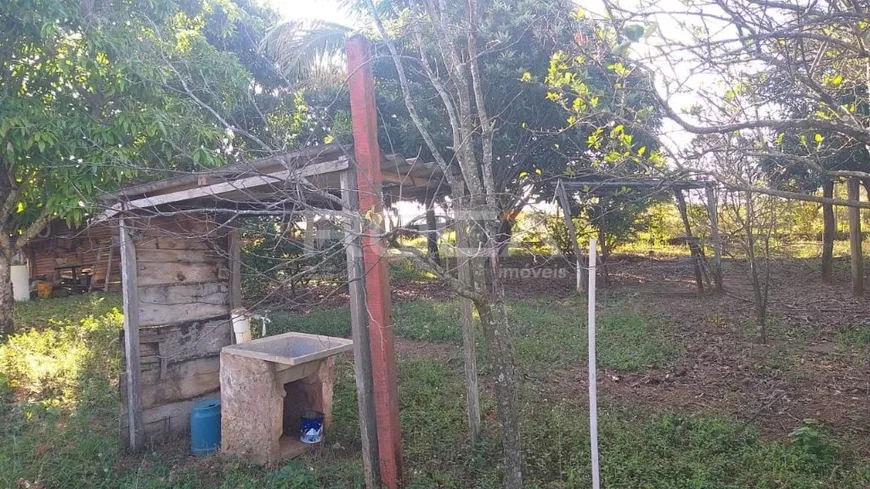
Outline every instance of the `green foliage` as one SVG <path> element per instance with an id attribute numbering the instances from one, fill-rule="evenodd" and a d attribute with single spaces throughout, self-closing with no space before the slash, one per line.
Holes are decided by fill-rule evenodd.
<path id="1" fill-rule="evenodd" d="M 114 348 L 118 340 L 118 335 L 123 323 L 123 315 L 118 307 L 114 307 L 111 300 L 96 299 L 88 302 L 77 298 L 56 300 L 47 310 L 40 311 L 45 322 L 32 329 L 10 336 L 0 348 L 0 377 L 4 377 L 9 386 L 16 389 L 20 397 L 30 402 L 39 402 L 57 406 L 82 400 L 105 392 L 98 392 L 104 385 L 92 385 L 88 373 L 99 372 L 118 372 L 118 363 L 116 358 L 99 355 L 100 351 Z M 35 321 L 36 305 L 23 304 L 21 309 L 30 311 L 21 315 L 27 320 Z"/>
<path id="2" fill-rule="evenodd" d="M 17 318 L 23 318 L 30 329 L 19 327 L 22 332 L 8 337 L 0 347 L 0 437 L 14 442 L 0 444 L 0 487 L 18 487 L 25 481 L 38 481 L 43 487 L 110 487 L 115 480 L 114 471 L 121 449 L 117 429 L 118 404 L 117 381 L 120 371 L 118 340 L 122 322 L 117 296 L 91 298 L 79 297 L 16 304 Z"/>
<path id="3" fill-rule="evenodd" d="M 268 26 L 277 20 L 274 12 L 245 0 L 212 1 L 100 2 L 12 0 L 0 6 L 0 66 L 5 74 L 0 81 L 0 165 L 0 189 L 11 193 L 11 207 L 4 207 L 3 229 L 20 247 L 51 219 L 60 218 L 78 226 L 96 207 L 95 196 L 134 180 L 151 179 L 254 157 L 281 148 L 296 146 L 322 134 L 316 117 L 299 104 L 298 94 L 275 89 L 281 81 L 271 64 L 258 54 L 258 45 Z"/>
<path id="4" fill-rule="evenodd" d="M 419 341 L 427 341 L 460 345 L 462 341 L 461 324 L 458 301 L 412 301 L 399 304 L 394 310 L 394 328 L 397 335 L 406 338 Z"/>
<path id="5" fill-rule="evenodd" d="M 76 295 L 65 298 L 49 300 L 35 300 L 15 303 L 15 319 L 17 328 L 21 331 L 32 329 L 40 330 L 62 324 L 77 323 L 90 316 L 99 317 L 122 308 L 122 297 L 118 294 L 91 293 L 86 295 Z"/>

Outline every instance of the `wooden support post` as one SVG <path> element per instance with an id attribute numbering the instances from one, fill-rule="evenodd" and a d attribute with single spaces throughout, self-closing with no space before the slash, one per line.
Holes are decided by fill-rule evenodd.
<path id="1" fill-rule="evenodd" d="M 833 250 L 836 233 L 836 217 L 833 204 L 822 204 L 823 216 L 823 234 L 822 239 L 823 243 L 821 263 L 822 275 L 823 282 L 829 284 L 833 282 Z M 834 180 L 826 180 L 823 184 L 823 198 L 834 199 Z"/>
<path id="2" fill-rule="evenodd" d="M 580 248 L 576 231 L 573 221 L 570 208 L 570 202 L 561 180 L 559 180 L 556 187 L 557 194 L 563 214 L 569 238 L 571 241 L 575 258 L 575 266 L 577 267 L 576 284 L 576 293 L 582 293 L 587 281 L 588 273 L 586 269 L 586 264 Z"/>
<path id="3" fill-rule="evenodd" d="M 354 218 L 345 220 L 345 239 L 350 300 L 355 377 L 356 381 L 364 471 L 366 487 L 371 488 L 379 487 L 378 445 L 370 344 L 368 316 L 366 309 L 366 295 L 364 283 L 365 271 L 363 261 L 361 241 L 361 218 L 358 214 L 359 210 L 358 197 L 356 192 L 357 184 L 355 170 L 349 169 L 341 172 L 341 188 L 344 211 L 357 214 Z"/>
<path id="4" fill-rule="evenodd" d="M 109 290 L 112 268 L 113 259 L 114 243 L 114 239 L 110 240 L 108 255 L 108 259 L 105 278 L 104 283 L 104 292 L 108 292 Z"/>
<path id="5" fill-rule="evenodd" d="M 607 228 L 606 224 L 607 204 L 607 196 L 602 194 L 599 198 L 599 204 L 601 208 L 601 213 L 599 227 L 599 236 L 598 243 L 601 249 L 600 259 L 599 263 L 602 270 L 605 287 L 610 287 L 611 283 L 609 271 L 609 262 L 610 250 L 607 244 Z"/>
<path id="6" fill-rule="evenodd" d="M 460 296 L 460 304 L 461 322 L 463 337 L 463 347 L 464 369 L 466 389 L 467 413 L 470 431 L 470 439 L 472 446 L 476 444 L 480 434 L 480 409 L 478 379 L 476 363 L 476 343 L 471 300 Z M 473 287 L 473 276 L 470 261 L 470 255 L 468 229 L 468 220 L 463 216 L 459 216 L 455 223 L 458 278 L 461 282 Z"/>
<path id="7" fill-rule="evenodd" d="M 674 193 L 678 208 L 683 222 L 686 235 L 687 244 L 689 245 L 691 255 L 693 258 L 695 279 L 698 293 L 703 293 L 704 289 L 704 283 L 703 274 L 701 266 L 701 256 L 699 246 L 692 235 L 690 223 L 688 217 L 687 207 L 685 199 L 681 189 L 675 187 Z"/>
<path id="8" fill-rule="evenodd" d="M 238 229 L 231 229 L 227 236 L 227 255 L 229 262 L 230 275 L 229 286 L 229 298 L 231 310 L 242 306 L 241 283 L 241 248 Z"/>
<path id="9" fill-rule="evenodd" d="M 94 264 L 93 264 L 87 291 L 88 293 L 92 292 L 96 281 L 96 271 L 101 259 L 102 255 L 102 249 L 98 249 Z"/>
<path id="10" fill-rule="evenodd" d="M 119 228 L 120 235 L 121 273 L 124 314 L 124 339 L 126 394 L 126 403 L 129 433 L 129 448 L 132 452 L 142 448 L 144 444 L 143 436 L 143 417 L 141 401 L 140 370 L 139 315 L 138 284 L 135 246 L 124 219 L 120 219 Z"/>
<path id="11" fill-rule="evenodd" d="M 380 164 L 380 152 L 377 135 L 377 116 L 374 93 L 374 83 L 371 66 L 371 43 L 365 37 L 357 35 L 346 42 L 354 147 L 361 216 L 369 216 L 363 228 L 363 259 L 365 267 L 365 284 L 370 333 L 381 482 L 388 489 L 396 489 L 402 476 L 401 437 L 398 410 L 396 364 L 389 284 L 388 258 L 384 241 L 379 235 L 383 233 L 384 217 L 382 202 L 383 179 Z"/>
<path id="12" fill-rule="evenodd" d="M 718 293 L 724 290 L 723 284 L 722 259 L 722 244 L 719 230 L 718 207 L 718 196 L 715 188 L 708 185 L 706 190 L 708 213 L 711 226 L 711 241 L 714 253 L 713 269 L 715 289 Z"/>
<path id="13" fill-rule="evenodd" d="M 440 265 L 441 263 L 438 244 L 438 237 L 437 224 L 434 206 L 435 204 L 435 200 L 434 195 L 426 199 L 426 206 L 427 246 L 428 256 L 434 261 Z"/>
<path id="14" fill-rule="evenodd" d="M 860 209 L 856 207 L 849 207 L 848 211 L 849 215 L 850 251 L 851 272 L 852 284 L 852 294 L 856 297 L 862 297 L 864 293 L 863 273 L 862 240 L 860 214 Z M 848 180 L 848 199 L 854 201 L 860 201 L 860 196 L 859 192 L 860 186 L 860 180 L 851 176 Z"/>

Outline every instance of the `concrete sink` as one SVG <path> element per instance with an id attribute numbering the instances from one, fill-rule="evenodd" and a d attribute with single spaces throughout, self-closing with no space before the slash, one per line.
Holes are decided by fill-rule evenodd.
<path id="1" fill-rule="evenodd" d="M 324 426 L 328 430 L 332 424 L 334 356 L 353 349 L 353 341 L 339 338 L 292 332 L 225 347 L 221 350 L 220 363 L 222 452 L 242 457 L 254 463 L 269 464 L 300 455 L 311 446 L 299 442 L 301 415 L 308 411 L 318 411 L 324 413 Z"/>
<path id="2" fill-rule="evenodd" d="M 267 337 L 244 343 L 224 347 L 222 351 L 232 354 L 284 365 L 293 366 L 326 358 L 352 349 L 353 342 L 347 339 L 293 332 Z"/>

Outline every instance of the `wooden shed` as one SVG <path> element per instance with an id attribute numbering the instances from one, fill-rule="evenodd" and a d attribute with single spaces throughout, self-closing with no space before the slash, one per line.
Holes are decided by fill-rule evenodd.
<path id="1" fill-rule="evenodd" d="M 104 197 L 107 208 L 99 221 L 114 223 L 118 232 L 125 311 L 125 374 L 122 380 L 122 437 L 131 446 L 141 442 L 130 438 L 134 413 L 130 411 L 131 398 L 138 405 L 136 417 L 142 416 L 139 434 L 142 443 L 159 442 L 187 431 L 192 404 L 201 398 L 217 394 L 219 387 L 219 352 L 233 341 L 230 311 L 240 305 L 240 252 L 237 227 L 244 216 L 286 212 L 296 204 L 336 210 L 349 195 L 355 171 L 349 149 L 334 145 L 324 145 L 253 162 L 133 186 Z M 381 157 L 385 194 L 395 198 L 425 195 L 438 189 L 447 190 L 433 166 L 393 155 Z M 138 370 L 138 389 L 130 383 L 130 374 Z M 131 361 L 131 351 L 137 358 Z"/>
<path id="2" fill-rule="evenodd" d="M 73 270 L 87 279 L 81 281 L 86 290 L 120 290 L 120 274 L 119 270 L 120 258 L 117 252 L 117 231 L 107 223 L 76 229 L 72 229 L 59 219 L 49 224 L 44 232 L 25 246 L 24 251 L 29 267 L 29 279 L 34 280 L 43 280 L 55 282 L 66 276 L 71 275 Z"/>
<path id="3" fill-rule="evenodd" d="M 354 146 L 325 145 L 277 155 L 263 160 L 141 184 L 104 197 L 106 209 L 96 221 L 115 225 L 118 239 L 125 314 L 121 436 L 132 449 L 187 432 L 191 404 L 201 397 L 215 394 L 220 387 L 220 350 L 233 342 L 230 311 L 241 303 L 238 219 L 252 215 L 282 215 L 298 207 L 334 213 L 343 222 L 349 286 L 354 362 L 366 485 L 374 488 L 378 480 L 386 487 L 396 488 L 401 477 L 401 446 L 387 256 L 382 231 L 384 201 L 404 199 L 427 201 L 450 191 L 439 166 L 412 158 L 382 154 L 378 146 L 374 83 L 370 67 L 371 47 L 367 39 L 357 36 L 347 41 L 347 52 Z"/>

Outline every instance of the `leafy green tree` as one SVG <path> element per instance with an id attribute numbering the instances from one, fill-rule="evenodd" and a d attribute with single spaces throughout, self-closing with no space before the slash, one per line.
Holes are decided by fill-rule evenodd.
<path id="1" fill-rule="evenodd" d="M 495 3 L 477 25 L 481 36 L 493 39 L 493 47 L 480 53 L 481 84 L 491 111 L 498 114 L 498 123 L 493 133 L 494 177 L 497 187 L 503 190 L 498 197 L 501 217 L 514 215 L 531 201 L 552 196 L 552 177 L 598 172 L 591 168 L 600 157 L 593 154 L 607 134 L 602 135 L 599 128 L 615 121 L 612 116 L 568 120 L 548 82 L 553 63 L 562 64 L 581 41 L 596 49 L 600 55 L 587 61 L 576 60 L 574 77 L 582 80 L 595 96 L 594 104 L 618 109 L 622 115 L 632 114 L 632 120 L 642 119 L 653 128 L 661 120 L 652 97 L 625 96 L 617 87 L 623 83 L 635 93 L 650 86 L 649 79 L 638 73 L 622 76 L 611 69 L 618 59 L 606 44 L 594 40 L 594 24 L 572 12 L 573 5 L 551 0 L 544 2 L 520 2 L 515 5 Z M 336 138 L 349 137 L 349 131 L 342 131 L 349 103 L 346 92 L 339 86 L 345 79 L 343 56 L 343 41 L 353 30 L 339 25 L 314 22 L 289 22 L 271 32 L 263 45 L 287 76 L 307 87 L 305 98 L 314 106 L 328 106 L 339 123 L 334 125 Z M 403 99 L 400 80 L 384 43 L 378 43 L 373 67 L 378 84 L 377 96 L 380 114 L 380 144 L 392 152 L 420 156 L 431 162 L 433 156 L 414 124 Z M 432 126 L 431 137 L 453 160 L 451 124 L 447 113 L 440 104 L 424 104 L 419 107 L 420 116 Z M 423 67 L 419 64 L 407 73 L 406 80 L 417 98 L 437 101 L 439 92 L 430 83 Z M 418 49 L 396 22 L 393 34 L 396 49 L 409 59 L 420 58 Z M 645 134 L 635 132 L 624 137 L 633 138 L 637 148 L 644 147 L 639 159 L 655 158 L 656 141 Z M 373 5 L 381 14 L 398 20 L 404 11 L 402 2 L 382 1 Z M 506 218 L 501 221 L 499 236 L 502 241 L 508 238 L 513 221 Z M 422 28 L 420 37 L 435 45 L 435 32 Z M 348 5 L 365 15 L 365 3 L 349 1 Z M 446 69 L 435 61 L 434 70 Z"/>
<path id="2" fill-rule="evenodd" d="M 247 3 L 158 0 L 153 2 L 48 0 L 10 0 L 0 6 L 0 217 L 0 335 L 13 330 L 9 268 L 14 255 L 56 218 L 77 226 L 96 210 L 95 195 L 135 179 L 145 179 L 268 152 L 289 142 L 291 126 L 279 131 L 269 131 L 294 104 L 292 94 L 280 98 L 261 88 L 274 86 L 278 78 L 265 64 L 245 55 L 258 47 L 257 33 L 264 33 L 274 14 Z"/>

